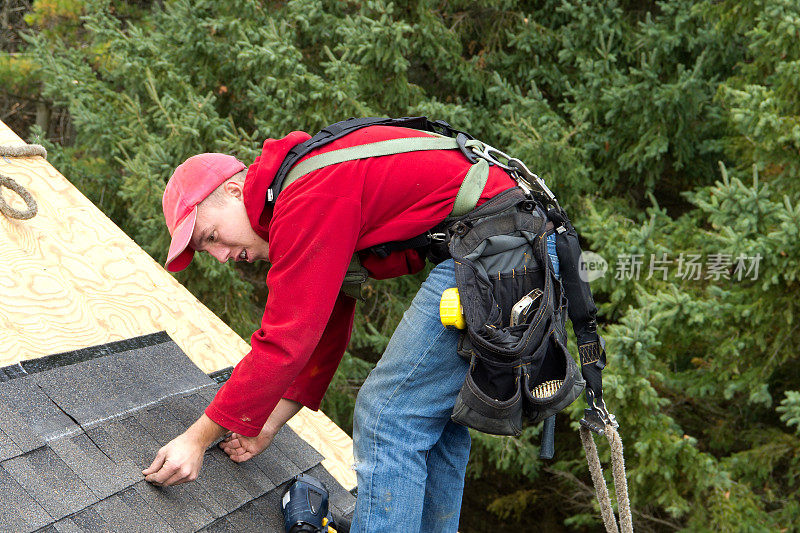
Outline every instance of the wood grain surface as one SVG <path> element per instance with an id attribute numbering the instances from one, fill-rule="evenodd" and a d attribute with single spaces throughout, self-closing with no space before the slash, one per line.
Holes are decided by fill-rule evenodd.
<path id="1" fill-rule="evenodd" d="M 39 206 L 38 214 L 30 220 L 22 221 L 0 217 L 0 367 L 19 361 L 125 339 L 164 330 L 202 370 L 209 372 L 236 364 L 249 350 L 249 345 L 193 296 L 85 197 L 43 158 L 0 158 L 0 173 L 12 178 L 31 192 Z M 313 412 L 305 408 L 288 423 L 296 432 L 325 456 L 324 465 L 348 491 L 355 486 L 351 439 L 321 412 Z M 0 120 L 0 145 L 18 145 L 24 142 Z M 24 208 L 24 203 L 6 188 L 0 192 L 12 207 Z"/>

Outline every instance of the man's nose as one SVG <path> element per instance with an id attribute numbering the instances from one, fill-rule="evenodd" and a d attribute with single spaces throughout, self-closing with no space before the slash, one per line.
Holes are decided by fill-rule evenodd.
<path id="1" fill-rule="evenodd" d="M 219 247 L 214 247 L 208 250 L 207 252 L 220 262 L 224 263 L 228 261 L 229 255 L 229 250 L 225 247 L 217 246 Z"/>

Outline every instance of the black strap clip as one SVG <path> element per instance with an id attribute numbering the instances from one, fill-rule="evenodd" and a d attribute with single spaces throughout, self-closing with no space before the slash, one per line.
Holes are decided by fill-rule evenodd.
<path id="1" fill-rule="evenodd" d="M 453 137 L 455 132 L 451 125 L 445 121 L 440 119 L 441 120 L 429 121 L 429 125 L 431 129 L 435 132 L 448 137 Z"/>
<path id="2" fill-rule="evenodd" d="M 479 157 L 471 150 L 466 147 L 465 144 L 468 140 L 472 140 L 472 138 L 463 132 L 459 132 L 456 137 L 456 141 L 459 148 L 466 158 L 473 164 L 477 163 Z"/>

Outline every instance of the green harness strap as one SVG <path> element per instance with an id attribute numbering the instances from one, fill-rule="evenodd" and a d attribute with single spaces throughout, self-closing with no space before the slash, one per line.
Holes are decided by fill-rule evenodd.
<path id="1" fill-rule="evenodd" d="M 283 190 L 298 179 L 314 171 L 332 165 L 348 161 L 419 151 L 460 149 L 455 139 L 437 135 L 433 137 L 417 137 L 392 139 L 344 148 L 313 156 L 293 166 L 280 188 Z M 463 215 L 475 208 L 488 179 L 489 165 L 485 159 L 479 159 L 466 174 L 456 196 L 453 208 L 449 216 L 454 217 Z M 367 271 L 361 264 L 357 254 L 354 254 L 346 273 L 341 291 L 354 298 L 363 300 L 362 287 L 367 278 Z M 470 140 L 465 143 L 466 148 L 480 144 L 479 141 Z"/>
<path id="2" fill-rule="evenodd" d="M 282 185 L 282 190 L 301 177 L 311 172 L 327 166 L 353 160 L 418 151 L 448 149 L 457 149 L 458 147 L 455 139 L 444 137 L 415 137 L 413 138 L 399 138 L 358 145 L 328 152 L 313 156 L 300 162 L 290 170 Z"/>
<path id="3" fill-rule="evenodd" d="M 484 159 L 479 159 L 470 169 L 465 176 L 456 196 L 453 208 L 449 216 L 452 217 L 459 217 L 468 213 L 475 208 L 488 179 L 489 171 L 489 163 Z"/>

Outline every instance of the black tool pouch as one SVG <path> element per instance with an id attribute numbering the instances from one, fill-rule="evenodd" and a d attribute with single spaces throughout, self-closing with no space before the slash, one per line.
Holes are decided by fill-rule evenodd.
<path id="1" fill-rule="evenodd" d="M 584 389 L 585 381 L 582 377 L 577 365 L 564 344 L 558 336 L 551 334 L 547 341 L 547 348 L 541 365 L 530 365 L 531 372 L 523 376 L 523 388 L 525 395 L 525 412 L 527 419 L 530 423 L 535 423 L 559 412 L 575 401 Z"/>
<path id="2" fill-rule="evenodd" d="M 584 385 L 576 364 L 565 348 L 563 330 L 564 313 L 561 285 L 555 277 L 546 248 L 547 218 L 540 205 L 520 189 L 511 189 L 455 221 L 449 228 L 449 250 L 455 261 L 456 281 L 467 326 L 459 344 L 459 353 L 471 363 L 463 386 L 456 400 L 452 418 L 456 422 L 487 433 L 502 435 L 520 435 L 525 419 L 536 422 L 564 408 L 577 398 Z M 533 304 L 538 307 L 521 323 L 510 326 L 512 306 L 535 289 L 542 291 Z"/>
<path id="3" fill-rule="evenodd" d="M 502 435 L 517 435 L 522 431 L 523 397 L 520 386 L 521 380 L 521 367 L 513 361 L 505 361 L 483 357 L 473 354 L 470 361 L 470 367 L 461 390 L 457 398 L 452 417 L 454 421 L 487 433 Z"/>

